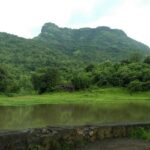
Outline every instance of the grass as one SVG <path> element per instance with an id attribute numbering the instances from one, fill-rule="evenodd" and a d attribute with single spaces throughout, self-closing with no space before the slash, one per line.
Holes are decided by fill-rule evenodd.
<path id="1" fill-rule="evenodd" d="M 125 89 L 115 88 L 106 88 L 102 89 L 97 89 L 71 93 L 67 92 L 58 92 L 40 95 L 31 95 L 19 96 L 9 97 L 2 95 L 0 97 L 0 105 L 3 106 L 18 106 L 23 105 L 21 106 L 28 105 L 47 104 L 68 104 L 74 103 L 72 104 L 89 103 L 93 103 L 91 104 L 100 103 L 127 103 L 131 102 L 147 104 L 150 105 L 150 92 L 140 92 L 132 94 L 131 94 L 127 91 Z"/>

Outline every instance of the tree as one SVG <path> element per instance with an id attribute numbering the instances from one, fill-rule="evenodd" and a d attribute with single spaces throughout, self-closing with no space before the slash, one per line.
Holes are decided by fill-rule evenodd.
<path id="1" fill-rule="evenodd" d="M 132 92 L 142 91 L 142 82 L 138 81 L 140 80 L 135 80 L 131 82 L 130 82 L 128 86 L 129 91 Z"/>
<path id="2" fill-rule="evenodd" d="M 8 74 L 6 70 L 1 66 L 0 67 L 0 92 L 5 92 L 7 90 L 8 82 Z"/>
<path id="3" fill-rule="evenodd" d="M 79 75 L 74 75 L 74 76 L 71 81 L 73 86 L 74 86 L 75 90 L 83 90 L 87 88 L 89 88 L 90 84 L 90 80 L 88 76 L 84 74 L 77 74 Z"/>
<path id="4" fill-rule="evenodd" d="M 138 80 L 136 80 L 132 81 L 128 86 L 128 90 L 129 88 L 130 92 L 145 91 L 146 91 L 150 90 L 150 81 L 144 82 L 142 82 Z"/>
<path id="5" fill-rule="evenodd" d="M 6 66 L 2 66 L 1 64 L 0 69 L 0 92 L 7 93 L 13 92 L 17 92 L 19 89 L 17 82 L 17 81 L 14 80 L 13 77 L 8 71 Z"/>
<path id="6" fill-rule="evenodd" d="M 92 72 L 93 71 L 95 67 L 94 64 L 89 64 L 85 69 L 86 72 Z"/>
<path id="7" fill-rule="evenodd" d="M 150 64 L 150 55 L 149 55 L 145 57 L 144 62 L 145 63 Z"/>
<path id="8" fill-rule="evenodd" d="M 130 61 L 133 62 L 140 62 L 142 60 L 143 56 L 144 55 L 138 52 L 134 52 L 136 53 L 132 53 L 130 57 Z"/>
<path id="9" fill-rule="evenodd" d="M 46 68 L 41 70 L 39 70 L 32 75 L 32 80 L 33 86 L 36 91 L 38 91 L 39 94 L 41 94 L 45 92 L 49 92 L 54 90 L 55 86 L 58 84 L 59 80 L 59 74 L 57 69 L 51 68 Z"/>

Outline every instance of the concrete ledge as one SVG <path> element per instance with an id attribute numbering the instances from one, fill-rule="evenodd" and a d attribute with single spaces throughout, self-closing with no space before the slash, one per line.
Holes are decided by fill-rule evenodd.
<path id="1" fill-rule="evenodd" d="M 83 145 L 87 142 L 92 142 L 106 139 L 111 138 L 119 138 L 128 137 L 132 130 L 136 128 L 141 128 L 150 129 L 150 122 L 146 122 L 142 123 L 127 123 L 100 125 L 93 125 L 77 126 L 73 126 L 53 127 L 49 126 L 44 128 L 30 129 L 19 131 L 1 131 L 0 134 L 0 150 L 68 150 L 72 150 Z"/>

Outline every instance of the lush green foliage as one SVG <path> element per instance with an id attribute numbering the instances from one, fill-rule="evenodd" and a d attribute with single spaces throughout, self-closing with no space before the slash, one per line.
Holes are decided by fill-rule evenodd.
<path id="1" fill-rule="evenodd" d="M 51 68 L 44 68 L 46 69 L 41 69 L 37 71 L 37 72 L 32 75 L 32 82 L 35 90 L 37 90 L 39 94 L 41 94 L 45 92 L 48 92 L 53 91 L 55 87 L 58 83 L 59 79 L 58 70 Z"/>
<path id="2" fill-rule="evenodd" d="M 11 76 L 11 73 L 7 70 L 9 69 L 5 67 L 7 66 L 0 66 L 0 92 L 8 93 L 11 92 L 17 92 L 19 88 L 17 84 L 17 80 L 16 82 L 15 77 L 14 79 L 12 74 Z"/>
<path id="3" fill-rule="evenodd" d="M 146 56 L 146 58 L 144 60 L 145 63 L 150 64 L 150 55 Z"/>
<path id="4" fill-rule="evenodd" d="M 87 62 L 87 63 L 92 62 L 98 62 L 108 60 L 120 60 L 126 58 L 130 55 L 135 52 L 140 53 L 149 53 L 150 49 L 144 45 L 128 37 L 127 36 L 123 31 L 115 29 L 111 29 L 108 27 L 98 27 L 93 29 L 89 28 L 75 29 L 64 28 L 60 28 L 56 25 L 51 23 L 46 23 L 43 27 L 40 35 L 39 36 L 35 38 L 35 40 L 39 40 L 48 44 L 50 48 L 55 48 L 60 50 L 65 54 L 70 56 L 71 58 L 79 61 L 80 60 Z M 134 57 L 137 58 L 139 57 Z"/>
<path id="5" fill-rule="evenodd" d="M 89 77 L 85 74 L 81 75 L 83 74 L 77 74 L 79 75 L 74 75 L 74 76 L 71 81 L 73 86 L 74 86 L 75 90 L 83 90 L 90 87 L 90 81 Z"/>
<path id="6" fill-rule="evenodd" d="M 134 129 L 133 129 L 130 136 L 135 139 L 141 139 L 150 141 L 150 129 L 138 128 Z"/>
<path id="7" fill-rule="evenodd" d="M 95 86 L 102 87 L 122 87 L 127 88 L 130 92 L 143 91 L 150 91 L 150 65 L 146 63 L 142 62 L 131 63 L 113 63 L 108 61 L 103 63 L 93 65 L 89 65 L 86 67 L 81 67 L 78 69 L 76 69 L 69 67 L 68 68 L 64 67 L 57 69 L 52 67 L 39 69 L 31 73 L 23 72 L 25 73 L 20 73 L 18 70 L 12 69 L 9 71 L 7 66 L 3 67 L 0 67 L 0 92 L 9 93 L 13 93 L 18 91 L 21 93 L 26 93 L 29 91 L 31 92 L 35 90 L 40 94 L 45 92 L 49 92 L 61 90 L 65 91 L 82 90 Z"/>
<path id="8" fill-rule="evenodd" d="M 150 90 L 150 65 L 148 65 L 144 63 L 134 63 L 124 64 L 118 63 L 112 64 L 111 62 L 107 62 L 107 63 L 100 64 L 100 65 L 96 70 L 92 72 L 93 82 L 96 84 L 100 87 L 105 86 L 112 86 L 127 87 L 131 91 L 143 91 Z"/>
<path id="9" fill-rule="evenodd" d="M 128 88 L 131 92 L 142 91 L 146 91 L 150 90 L 150 81 L 142 82 L 138 80 L 133 80 L 135 81 L 132 81 L 129 83 Z"/>
<path id="10" fill-rule="evenodd" d="M 93 29 L 89 28 L 75 29 L 62 28 L 50 23 L 46 23 L 43 27 L 40 35 L 32 39 L 26 39 L 22 38 L 12 35 L 4 33 L 0 33 L 0 64 L 8 64 L 23 70 L 24 71 L 33 71 L 39 68 L 44 67 L 58 67 L 66 65 L 68 68 L 68 65 L 75 66 L 80 66 L 86 63 L 99 63 L 103 61 L 109 60 L 116 61 L 124 59 L 129 57 L 133 53 L 137 52 L 137 54 L 149 54 L 150 50 L 147 46 L 134 40 L 130 38 L 121 30 L 111 29 L 107 27 L 98 27 Z M 140 58 L 136 55 L 138 57 L 131 57 L 134 59 Z"/>
<path id="11" fill-rule="evenodd" d="M 5 93 L 12 93 L 19 92 L 23 94 L 31 93 L 35 90 L 39 93 L 48 92 L 56 90 L 81 90 L 89 88 L 92 86 L 100 86 L 98 87 L 108 86 L 127 87 L 131 92 L 138 91 L 145 91 L 150 89 L 150 59 L 148 54 L 144 60 L 143 56 L 150 53 L 150 49 L 146 46 L 130 38 L 121 30 L 111 29 L 107 27 L 98 27 L 93 29 L 89 28 L 75 29 L 61 28 L 51 23 L 46 23 L 43 27 L 40 35 L 32 39 L 26 39 L 4 33 L 0 33 L 0 92 Z M 56 68 L 52 70 L 46 68 Z"/>

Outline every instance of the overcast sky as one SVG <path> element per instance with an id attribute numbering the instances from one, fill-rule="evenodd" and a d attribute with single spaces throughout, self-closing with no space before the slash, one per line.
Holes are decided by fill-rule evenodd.
<path id="1" fill-rule="evenodd" d="M 39 34 L 41 29 L 42 25 L 47 22 L 52 22 L 56 24 L 61 27 L 69 27 L 74 28 L 87 27 L 108 26 L 112 28 L 116 28 L 124 30 L 129 36 L 150 46 L 150 0 L 0 0 L 0 32 L 6 32 L 18 35 L 23 37 L 30 38 L 35 36 Z"/>

